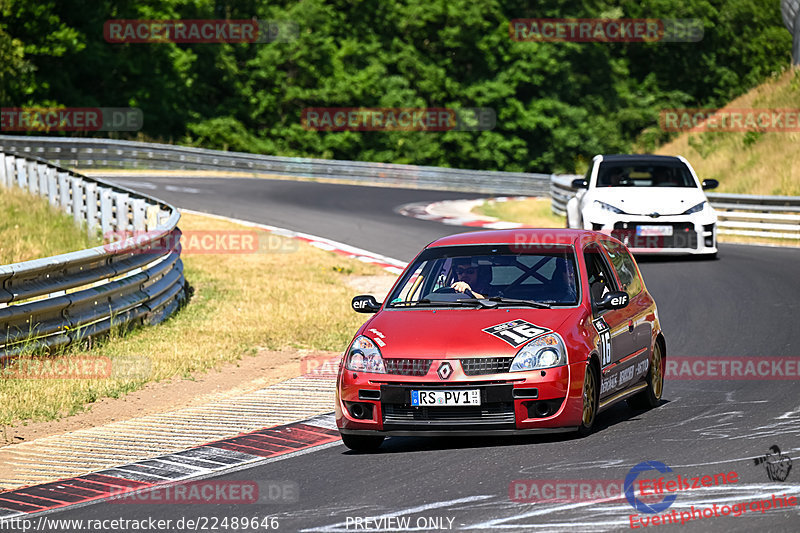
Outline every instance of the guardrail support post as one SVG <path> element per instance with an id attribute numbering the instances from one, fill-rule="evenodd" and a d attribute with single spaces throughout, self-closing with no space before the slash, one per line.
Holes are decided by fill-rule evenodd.
<path id="1" fill-rule="evenodd" d="M 19 158 L 15 158 L 16 165 L 17 183 L 18 187 L 24 190 L 26 188 L 27 182 L 25 166 L 25 159 Z"/>
<path id="2" fill-rule="evenodd" d="M 70 195 L 69 173 L 64 172 L 57 172 L 59 195 L 59 202 L 60 206 L 66 213 L 71 214 L 72 212 L 71 208 Z"/>
<path id="3" fill-rule="evenodd" d="M 83 215 L 84 211 L 83 199 L 84 195 L 84 182 L 80 178 L 76 178 L 70 178 L 72 193 L 73 216 L 75 223 L 79 226 L 84 219 Z"/>
<path id="4" fill-rule="evenodd" d="M 124 193 L 114 193 L 114 195 L 116 206 L 116 228 L 117 232 L 125 233 L 128 231 L 129 219 L 129 202 L 128 204 L 129 195 Z"/>
<path id="5" fill-rule="evenodd" d="M 57 207 L 59 199 L 57 192 L 58 187 L 58 183 L 55 168 L 48 168 L 47 173 L 48 189 L 47 187 L 48 195 L 48 199 L 51 206 Z"/>
<path id="6" fill-rule="evenodd" d="M 89 238 L 95 238 L 98 225 L 98 207 L 97 184 L 93 183 L 88 183 L 85 185 L 86 199 L 86 212 L 87 230 Z"/>
<path id="7" fill-rule="evenodd" d="M 41 164 L 37 164 L 38 187 L 40 196 L 44 196 L 48 191 L 48 181 L 49 169 L 47 165 Z"/>
<path id="8" fill-rule="evenodd" d="M 106 187 L 101 187 L 99 191 L 100 199 L 100 220 L 101 230 L 104 239 L 110 238 L 113 230 L 113 205 L 112 201 L 111 190 Z"/>
<path id="9" fill-rule="evenodd" d="M 38 176 L 38 164 L 34 161 L 27 161 L 26 171 L 28 182 L 28 190 L 31 194 L 36 195 L 39 193 L 38 188 L 39 183 Z"/>
<path id="10" fill-rule="evenodd" d="M 0 185 L 4 188 L 9 188 L 8 179 L 8 172 L 6 164 L 6 158 L 5 154 L 0 153 Z"/>
<path id="11" fill-rule="evenodd" d="M 132 204 L 133 216 L 133 228 L 134 232 L 140 232 L 145 230 L 145 216 L 146 202 L 141 199 L 135 199 L 131 202 Z"/>
<path id="12" fill-rule="evenodd" d="M 151 231 L 155 229 L 159 224 L 160 207 L 152 205 L 148 205 L 146 209 L 146 230 Z"/>
<path id="13" fill-rule="evenodd" d="M 15 157 L 13 156 L 5 156 L 6 179 L 7 179 L 6 183 L 9 188 L 13 187 L 15 183 L 15 163 L 14 165 Z"/>

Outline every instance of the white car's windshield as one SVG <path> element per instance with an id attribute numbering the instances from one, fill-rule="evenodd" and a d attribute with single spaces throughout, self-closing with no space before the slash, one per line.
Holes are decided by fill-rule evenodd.
<path id="1" fill-rule="evenodd" d="M 612 163 L 602 162 L 600 166 L 598 176 L 597 187 L 672 187 L 697 188 L 697 184 L 688 169 L 685 165 L 673 165 L 622 163 Z"/>
<path id="2" fill-rule="evenodd" d="M 578 285 L 573 248 L 567 246 L 527 247 L 523 250 L 515 250 L 513 245 L 488 245 L 484 246 L 432 247 L 421 254 L 389 297 L 390 307 L 403 307 L 421 304 L 457 304 L 459 299 L 486 298 L 501 300 L 525 300 L 553 305 L 575 305 L 578 301 Z"/>

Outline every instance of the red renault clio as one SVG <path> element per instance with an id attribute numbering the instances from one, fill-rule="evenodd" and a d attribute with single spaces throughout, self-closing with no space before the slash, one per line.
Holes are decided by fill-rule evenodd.
<path id="1" fill-rule="evenodd" d="M 597 413 L 624 399 L 634 408 L 651 408 L 661 403 L 666 347 L 655 303 L 646 288 L 634 259 L 621 241 L 599 233 L 580 230 L 518 229 L 471 232 L 446 237 L 429 244 L 407 267 L 382 304 L 370 295 L 356 296 L 351 304 L 357 312 L 376 314 L 360 328 L 344 354 L 339 368 L 335 406 L 337 424 L 345 446 L 357 450 L 376 449 L 387 436 L 495 435 L 563 431 L 589 434 Z"/>

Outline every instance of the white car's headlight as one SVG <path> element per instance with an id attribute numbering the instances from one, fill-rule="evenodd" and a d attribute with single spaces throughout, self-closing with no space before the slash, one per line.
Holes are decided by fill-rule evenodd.
<path id="1" fill-rule="evenodd" d="M 607 211 L 617 214 L 625 214 L 625 212 L 620 209 L 616 207 L 596 199 L 593 203 L 594 206 Z"/>
<path id="2" fill-rule="evenodd" d="M 379 350 L 372 340 L 365 336 L 358 336 L 352 344 L 346 359 L 345 366 L 348 370 L 361 372 L 374 373 L 386 373 L 383 359 Z"/>
<path id="3" fill-rule="evenodd" d="M 567 356 L 565 347 L 563 341 L 559 335 L 555 333 L 551 333 L 539 337 L 526 344 L 517 354 L 511 364 L 509 372 L 526 371 L 549 368 L 567 364 Z"/>
<path id="4" fill-rule="evenodd" d="M 703 201 L 685 211 L 683 214 L 687 215 L 689 214 L 693 214 L 703 210 L 707 202 Z"/>

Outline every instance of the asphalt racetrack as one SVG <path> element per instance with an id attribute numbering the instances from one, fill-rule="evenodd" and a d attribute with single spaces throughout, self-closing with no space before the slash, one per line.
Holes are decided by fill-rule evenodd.
<path id="1" fill-rule="evenodd" d="M 767 454 L 771 446 L 778 446 L 786 460 L 800 455 L 800 382 L 796 379 L 666 379 L 662 406 L 647 412 L 633 411 L 623 404 L 599 415 L 594 433 L 583 440 L 566 435 L 508 438 L 389 438 L 376 455 L 355 454 L 339 443 L 222 476 L 223 480 L 273 480 L 294 482 L 299 489 L 294 501 L 248 505 L 122 505 L 105 502 L 49 514 L 51 519 L 188 518 L 277 517 L 280 531 L 441 531 L 445 530 L 506 531 L 616 531 L 637 528 L 682 531 L 799 531 L 800 506 L 765 510 L 766 504 L 749 506 L 741 516 L 697 518 L 704 508 L 769 500 L 774 507 L 772 496 L 800 497 L 800 463 L 782 481 L 769 479 L 765 463 L 755 464 L 754 458 Z M 783 357 L 800 359 L 800 249 L 720 245 L 720 260 L 652 259 L 639 261 L 646 283 L 657 302 L 670 357 Z M 430 240 L 468 229 L 404 217 L 393 210 L 404 203 L 479 197 L 463 193 L 256 179 L 173 178 L 117 179 L 121 183 L 184 208 L 268 224 L 329 238 L 408 262 Z M 736 482 L 680 494 L 666 513 L 697 512 L 692 522 L 644 527 L 643 520 L 657 515 L 636 512 L 626 499 L 568 496 L 535 501 L 533 490 L 585 482 L 595 488 L 623 481 L 632 467 L 644 461 L 659 461 L 685 477 L 737 472 Z M 229 524 L 223 531 L 267 531 L 263 524 L 234 530 Z M 171 531 L 185 531 L 189 528 L 173 525 Z"/>

